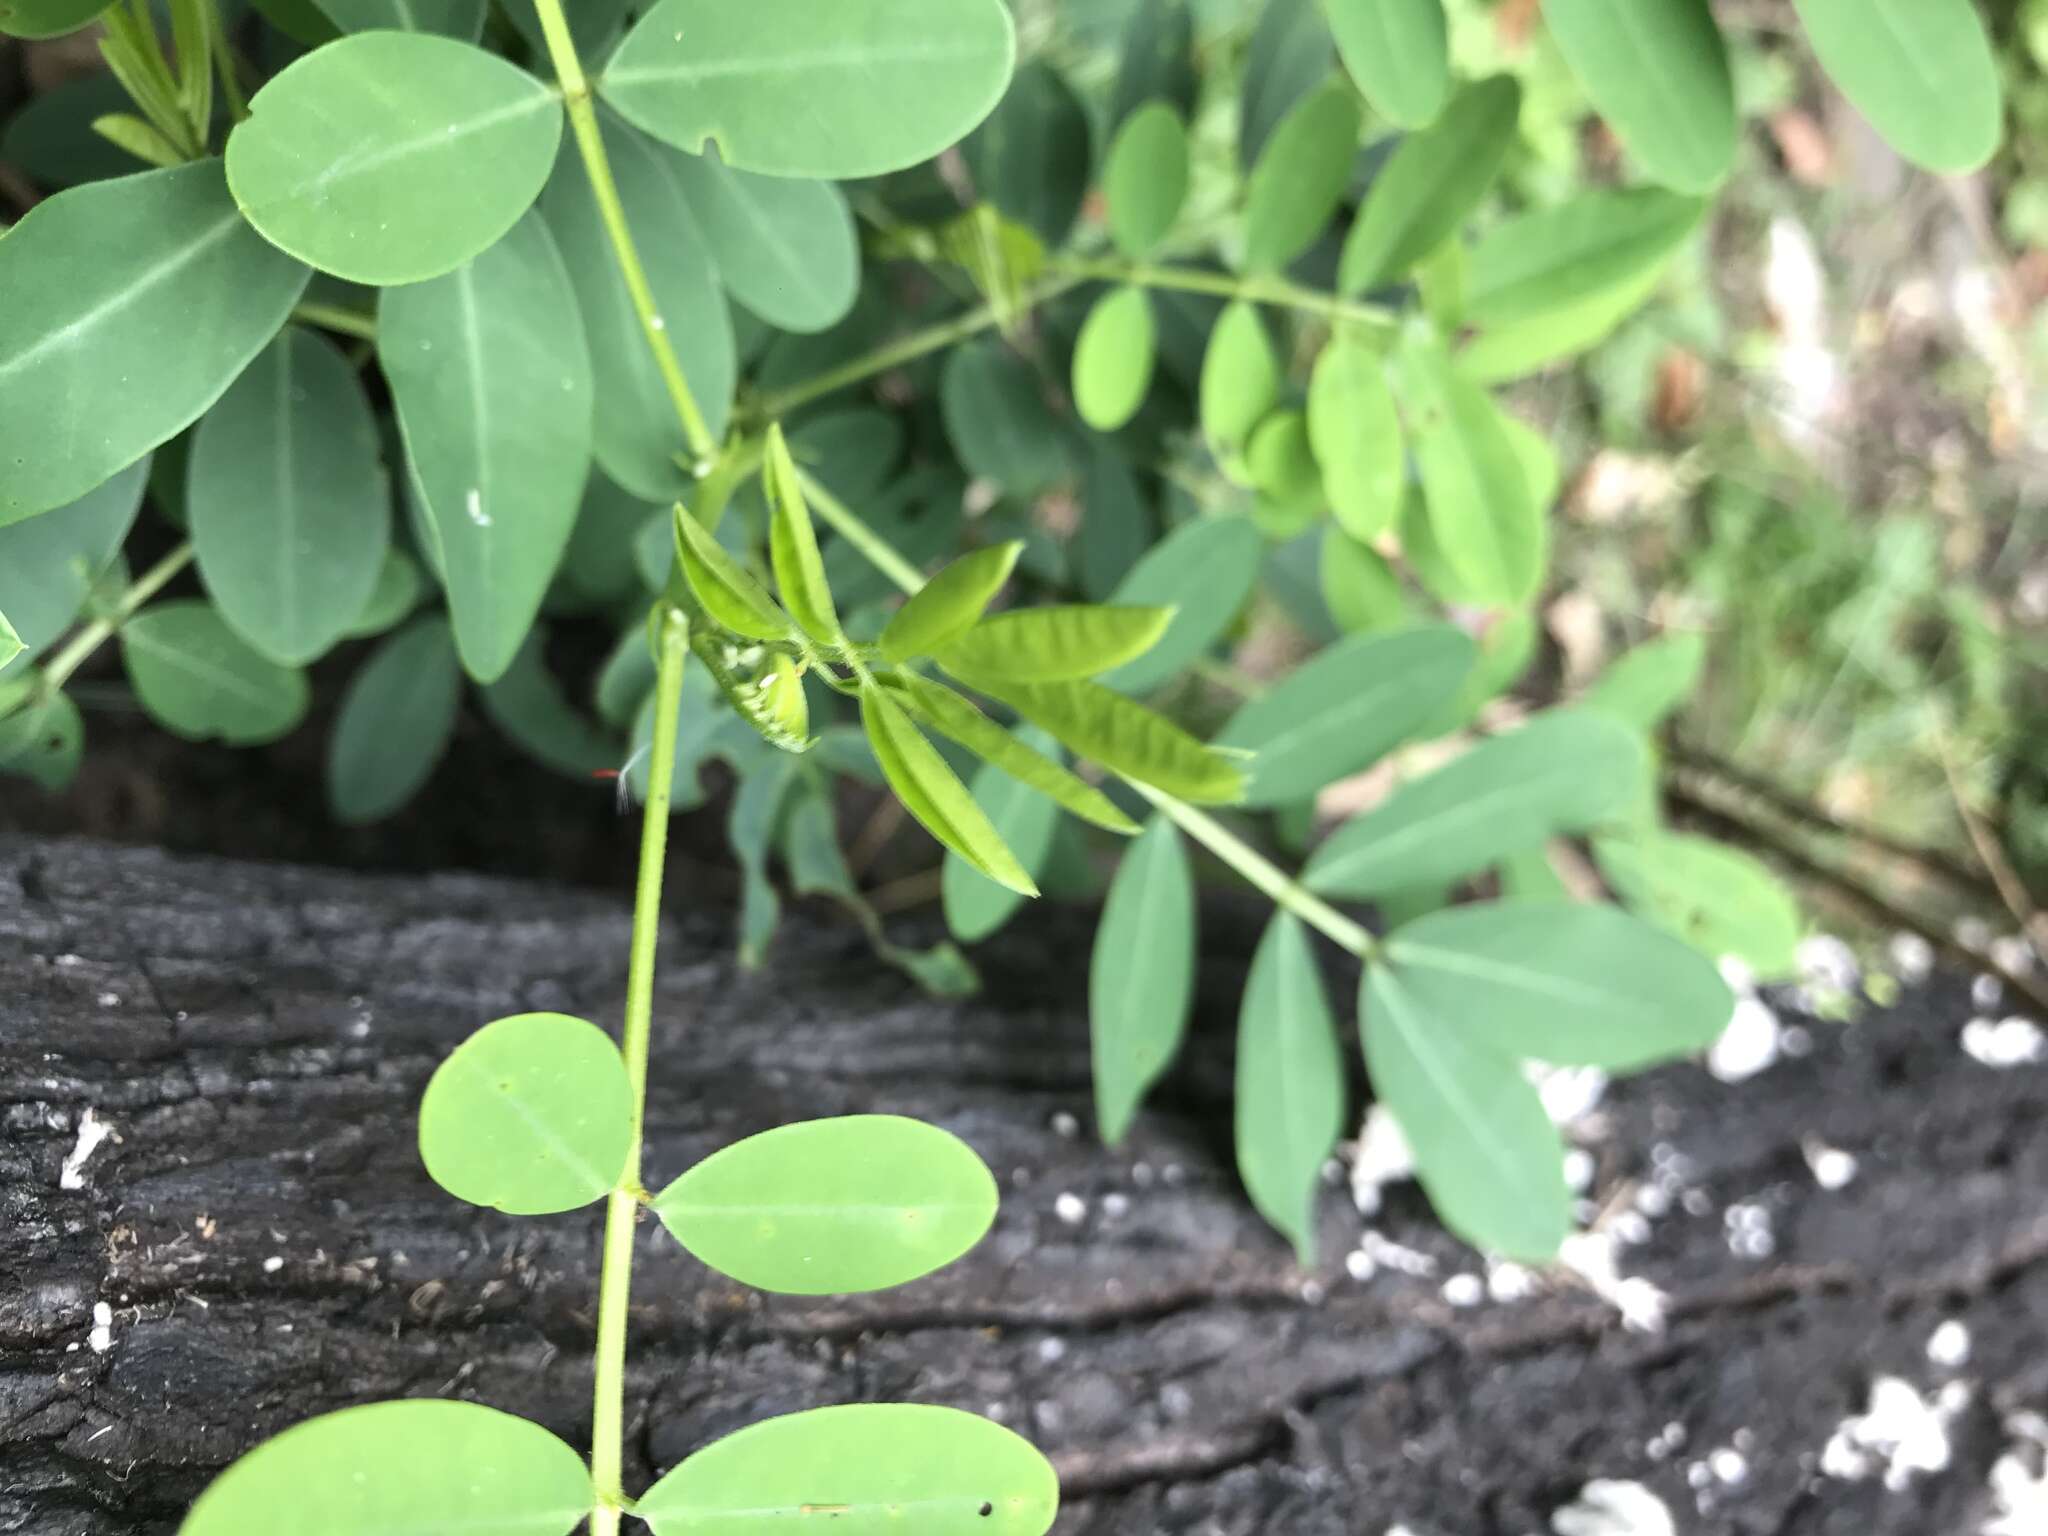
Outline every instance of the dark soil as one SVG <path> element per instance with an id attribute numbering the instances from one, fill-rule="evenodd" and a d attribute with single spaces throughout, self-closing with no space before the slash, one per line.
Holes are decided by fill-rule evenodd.
<path id="1" fill-rule="evenodd" d="M 764 1415 L 836 1401 L 904 1397 L 991 1412 L 1032 1435 L 1060 1464 L 1069 1501 L 1060 1532 L 1291 1536 L 1530 1536 L 1591 1477 L 1643 1479 L 1670 1504 L 1682 1533 L 1972 1536 L 1993 1512 L 1986 1475 L 2010 1442 L 2003 1417 L 2048 1406 L 2048 1068 L 1988 1069 L 1957 1049 L 1964 991 L 1942 983 L 1847 1026 L 1812 1022 L 1812 1053 L 1733 1088 L 1688 1065 L 1617 1086 L 1600 1109 L 1598 1199 L 1645 1175 L 1659 1146 L 1691 1158 L 1698 1215 L 1675 1207 L 1621 1263 L 1671 1293 L 1665 1332 L 1629 1332 L 1599 1298 L 1561 1277 L 1529 1300 L 1453 1308 L 1441 1281 L 1484 1266 L 1435 1227 L 1411 1186 L 1395 1189 L 1380 1231 L 1436 1260 L 1438 1275 L 1351 1279 L 1337 1259 L 1360 1240 L 1360 1218 L 1335 1190 L 1324 1204 L 1324 1269 L 1306 1276 L 1245 1205 L 1228 1160 L 1229 1014 L 1254 929 L 1228 914 L 1210 923 L 1202 1019 L 1183 1068 L 1118 1153 L 1061 1131 L 1089 1116 L 1081 915 L 1037 910 L 981 954 L 987 995 L 959 1005 L 925 1000 L 843 928 L 794 917 L 772 976 L 738 971 L 723 922 L 677 891 L 658 1001 L 648 1178 L 660 1181 L 730 1138 L 793 1119 L 858 1109 L 917 1113 L 958 1131 L 999 1170 L 1007 1203 L 994 1235 L 957 1268 L 891 1294 L 854 1300 L 765 1299 L 708 1276 L 653 1227 L 642 1238 L 630 1384 L 629 1482 L 660 1472 L 706 1439 Z M 533 1416 L 575 1441 L 588 1434 L 595 1213 L 523 1222 L 458 1206 L 426 1181 L 413 1146 L 413 1106 L 435 1061 L 479 1022 L 518 1009 L 559 1008 L 615 1020 L 627 922 L 609 897 L 475 877 L 377 878 L 16 837 L 0 844 L 0 1531 L 55 1536 L 166 1534 L 209 1475 L 261 1438 L 310 1413 L 399 1394 L 459 1394 Z M 1968 1384 L 1970 1401 L 1949 1426 L 1952 1465 L 1894 1490 L 1817 1475 L 1819 1452 L 1880 1374 Z M 1731 1252 L 1724 1215 L 1737 1202 L 1767 1207 L 1777 1250 L 1765 1259 Z M 1800 1150 L 1814 1136 L 1861 1159 L 1846 1189 L 1821 1191 Z M 66 1190 L 60 1172 L 88 1107 L 117 1131 Z M 1929 1362 L 1926 1340 L 1949 1317 L 1967 1324 L 1975 1352 L 1958 1371 Z M 1705 1459 L 1740 1445 L 1747 1476 L 1714 1481 Z M 111 1308 L 110 1341 L 90 1338 L 99 1302 Z M 1078 1223 L 1058 1214 L 1062 1193 L 1086 1202 Z"/>

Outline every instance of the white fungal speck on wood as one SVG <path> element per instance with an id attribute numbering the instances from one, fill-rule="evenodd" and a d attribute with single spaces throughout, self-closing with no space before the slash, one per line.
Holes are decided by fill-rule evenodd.
<path id="1" fill-rule="evenodd" d="M 1080 1196 L 1071 1192 L 1061 1192 L 1056 1198 L 1054 1205 L 1055 1216 L 1066 1225 L 1077 1226 L 1084 1222 L 1088 1213 L 1087 1202 Z"/>
<path id="2" fill-rule="evenodd" d="M 88 1106 L 79 1118 L 75 1145 L 60 1166 L 59 1187 L 66 1190 L 79 1190 L 85 1187 L 84 1166 L 101 1144 L 115 1135 L 111 1123 L 99 1119 L 95 1110 Z"/>
<path id="3" fill-rule="evenodd" d="M 88 1339 L 89 1347 L 96 1353 L 104 1353 L 112 1347 L 112 1329 L 113 1313 L 109 1302 L 95 1302 L 92 1313 L 93 1322 Z"/>
<path id="4" fill-rule="evenodd" d="M 1967 1363 L 1971 1355 L 1972 1340 L 1968 1328 L 1959 1319 L 1948 1319 L 1941 1323 L 1931 1335 L 1926 1346 L 1927 1357 L 1934 1364 L 1948 1370 L 1958 1369 Z"/>
<path id="5" fill-rule="evenodd" d="M 1963 1028 L 1961 1042 L 1964 1051 L 1981 1064 L 1998 1070 L 2038 1063 L 2048 1056 L 2048 1039 L 2037 1025 L 2023 1017 L 2013 1016 L 1995 1023 L 1987 1018 L 1972 1019 Z"/>
<path id="6" fill-rule="evenodd" d="M 1558 1536 L 1676 1536 L 1673 1518 L 1663 1501 L 1640 1482 L 1602 1479 L 1587 1483 L 1576 1500 L 1552 1513 L 1551 1529 Z"/>
<path id="7" fill-rule="evenodd" d="M 2011 1415 L 2004 1426 L 2014 1438 L 2014 1445 L 1994 1464 L 1989 1477 L 1990 1490 L 1998 1512 L 1983 1527 L 1981 1536 L 2037 1536 L 2048 1527 L 2048 1420 L 2033 1412 Z"/>
<path id="8" fill-rule="evenodd" d="M 1624 1277 L 1619 1273 L 1614 1235 L 1603 1230 L 1570 1234 L 1559 1251 L 1559 1262 L 1619 1313 L 1626 1328 L 1639 1332 L 1660 1333 L 1664 1327 L 1670 1298 L 1652 1282 L 1642 1277 Z"/>
<path id="9" fill-rule="evenodd" d="M 1382 1207 L 1382 1192 L 1385 1186 L 1411 1178 L 1414 1172 L 1413 1157 L 1405 1136 L 1391 1114 L 1377 1103 L 1368 1108 L 1353 1150 L 1350 1183 L 1354 1205 L 1362 1215 L 1376 1215 Z"/>
<path id="10" fill-rule="evenodd" d="M 266 1258 L 261 1266 L 264 1273 L 269 1274 L 274 1274 L 282 1270 L 285 1261 L 281 1256 L 273 1255 Z"/>
<path id="11" fill-rule="evenodd" d="M 1802 1151 L 1817 1183 L 1823 1190 L 1836 1191 L 1844 1188 L 1854 1180 L 1859 1170 L 1858 1158 L 1847 1151 L 1829 1146 L 1815 1138 L 1807 1138 L 1802 1144 Z"/>
<path id="12" fill-rule="evenodd" d="M 1724 1082 L 1740 1082 L 1765 1070 L 1776 1062 L 1780 1053 L 1781 1036 L 1778 1016 L 1765 1002 L 1754 996 L 1741 996 L 1737 1000 L 1729 1022 L 1708 1052 L 1708 1068 L 1715 1077 Z"/>
<path id="13" fill-rule="evenodd" d="M 1860 1481 L 1877 1474 L 1891 1491 L 1902 1491 L 1916 1475 L 1942 1472 L 1951 1462 L 1948 1423 L 1968 1404 L 1967 1388 L 1959 1394 L 1944 1393 L 1929 1400 L 1902 1378 L 1883 1376 L 1873 1380 L 1865 1412 L 1845 1420 L 1828 1440 L 1820 1457 L 1820 1472 L 1837 1480 Z"/>
<path id="14" fill-rule="evenodd" d="M 1477 1275 L 1469 1273 L 1458 1273 L 1445 1280 L 1441 1288 L 1443 1299 L 1452 1306 L 1463 1309 L 1479 1305 L 1486 1297 L 1484 1282 Z"/>

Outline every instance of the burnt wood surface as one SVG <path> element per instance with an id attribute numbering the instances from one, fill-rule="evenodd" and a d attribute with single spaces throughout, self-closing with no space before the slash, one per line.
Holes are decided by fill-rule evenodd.
<path id="1" fill-rule="evenodd" d="M 1186 1060 L 1114 1153 L 1089 1139 L 1084 913 L 1036 910 L 978 955 L 987 991 L 961 1004 L 925 999 L 829 918 L 796 912 L 763 973 L 735 966 L 721 904 L 677 887 L 662 958 L 648 1131 L 650 1185 L 741 1134 L 815 1115 L 881 1109 L 926 1117 L 966 1137 L 999 1173 L 1006 1203 L 994 1235 L 954 1270 L 871 1299 L 766 1299 L 708 1275 L 651 1224 L 640 1235 L 629 1382 L 629 1481 L 650 1478 L 708 1439 L 766 1415 L 843 1400 L 909 1398 L 990 1412 L 1035 1438 L 1063 1471 L 1066 1536 L 1167 1532 L 1304 1536 L 1527 1536 L 1593 1477 L 1644 1479 L 1690 1532 L 1974 1534 L 1995 1509 L 1986 1485 L 2012 1413 L 2048 1410 L 2048 1067 L 1987 1068 L 1957 1049 L 1967 989 L 1940 981 L 1850 1025 L 1810 1022 L 1811 1053 L 1732 1087 L 1687 1064 L 1614 1087 L 1595 1116 L 1596 1201 L 1611 1214 L 1658 1159 L 1689 1158 L 1694 1199 L 1656 1220 L 1621 1262 L 1670 1293 L 1668 1327 L 1632 1332 L 1588 1289 L 1560 1277 L 1526 1300 L 1451 1306 L 1442 1282 L 1485 1266 L 1436 1228 L 1412 1185 L 1394 1189 L 1378 1230 L 1436 1262 L 1436 1274 L 1346 1274 L 1363 1222 L 1336 1189 L 1322 1206 L 1324 1268 L 1307 1275 L 1247 1207 L 1230 1167 L 1228 1099 L 1235 997 L 1256 928 L 1249 909 L 1227 908 L 1206 927 L 1202 1007 Z M 213 1472 L 260 1439 L 310 1413 L 403 1394 L 462 1395 L 534 1417 L 576 1442 L 587 1436 L 597 1212 L 521 1221 L 460 1206 L 425 1179 L 412 1139 L 416 1099 L 435 1062 L 475 1026 L 510 1011 L 556 1008 L 615 1023 L 628 941 L 624 905 L 596 894 L 479 877 L 377 877 L 22 837 L 0 841 L 0 1531 L 62 1536 L 162 1534 Z M 1950 1428 L 1953 1465 L 1901 1488 L 1818 1477 L 1819 1453 L 1880 1372 L 1970 1391 Z M 1737 1203 L 1767 1210 L 1776 1249 L 1764 1258 L 1731 1252 L 1726 1212 Z M 1859 1176 L 1838 1191 L 1819 1189 L 1801 1148 L 1811 1140 L 1855 1153 Z M 1938 1367 L 1926 1342 L 1951 1317 L 1970 1330 L 1970 1362 Z M 1694 1488 L 1711 1450 L 1741 1446 L 1747 1475 Z M 114 1136 L 63 1177 L 88 1109 Z"/>

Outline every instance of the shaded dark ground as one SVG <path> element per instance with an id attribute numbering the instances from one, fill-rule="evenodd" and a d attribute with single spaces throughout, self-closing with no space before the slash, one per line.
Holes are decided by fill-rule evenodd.
<path id="1" fill-rule="evenodd" d="M 1334 1191 L 1324 1207 L 1326 1269 L 1308 1278 L 1243 1203 L 1228 1158 L 1229 1010 L 1254 930 L 1226 911 L 1208 923 L 1206 1013 L 1184 1067 L 1116 1154 L 1060 1130 L 1089 1111 L 1081 915 L 1038 910 L 981 954 L 987 995 L 958 1005 L 923 999 L 843 928 L 793 918 L 772 977 L 737 971 L 722 919 L 678 889 L 658 1000 L 648 1177 L 660 1181 L 734 1136 L 807 1115 L 874 1109 L 920 1114 L 960 1132 L 999 1170 L 1007 1203 L 994 1236 L 958 1268 L 899 1291 L 858 1301 L 762 1299 L 705 1274 L 652 1228 L 643 1235 L 630 1385 L 630 1480 L 653 1475 L 709 1437 L 766 1414 L 840 1400 L 902 1396 L 989 1411 L 1034 1435 L 1063 1469 L 1069 1536 L 1141 1532 L 1525 1536 L 1592 1477 L 1642 1478 L 1672 1506 L 1681 1532 L 1971 1536 L 1992 1513 L 1987 1471 L 2009 1444 L 2005 1415 L 2048 1405 L 2048 1069 L 1981 1067 L 1955 1045 L 1968 1000 L 1944 984 L 1848 1027 L 1813 1023 L 1813 1051 L 1737 1088 L 1682 1066 L 1615 1088 L 1602 1108 L 1599 1198 L 1646 1174 L 1660 1145 L 1689 1157 L 1697 1215 L 1675 1207 L 1621 1262 L 1671 1293 L 1666 1332 L 1628 1332 L 1607 1304 L 1563 1278 L 1526 1301 L 1449 1306 L 1442 1277 L 1482 1266 L 1436 1229 L 1412 1187 L 1396 1190 L 1380 1230 L 1437 1261 L 1438 1275 L 1351 1279 L 1336 1259 L 1359 1240 L 1360 1219 Z M 627 936 L 623 906 L 606 896 L 470 876 L 369 877 L 12 836 L 0 856 L 0 1531 L 65 1536 L 165 1533 L 212 1470 L 307 1413 L 401 1393 L 461 1394 L 531 1415 L 575 1440 L 587 1435 L 596 1214 L 520 1222 L 459 1207 L 428 1183 L 412 1146 L 416 1096 L 439 1056 L 488 1017 L 543 1006 L 614 1020 Z M 1949 1430 L 1953 1464 L 1896 1490 L 1816 1476 L 1822 1446 L 1866 1401 L 1873 1373 L 1969 1386 Z M 1759 1260 L 1730 1252 L 1725 1212 L 1737 1202 L 1767 1209 L 1777 1251 Z M 1860 1176 L 1836 1193 L 1818 1189 L 1800 1148 L 1809 1136 L 1857 1154 Z M 88 1106 L 117 1131 L 66 1190 L 60 1172 Z M 1926 1340 L 1949 1317 L 1966 1323 L 1975 1351 L 1959 1371 L 1931 1364 Z M 1744 1448 L 1743 1480 L 1712 1481 L 1711 1451 Z M 90 1338 L 96 1302 L 112 1309 L 106 1349 Z M 1687 1432 L 1675 1455 L 1651 1450 L 1674 1422 Z M 1078 1223 L 1058 1214 L 1062 1193 L 1086 1202 Z"/>

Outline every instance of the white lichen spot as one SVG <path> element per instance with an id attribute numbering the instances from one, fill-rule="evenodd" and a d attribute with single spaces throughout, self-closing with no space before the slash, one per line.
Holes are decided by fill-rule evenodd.
<path id="1" fill-rule="evenodd" d="M 1056 1198 L 1054 1205 L 1055 1214 L 1060 1221 L 1071 1226 L 1077 1226 L 1084 1222 L 1088 1213 L 1088 1203 L 1076 1193 L 1062 1191 Z"/>
<path id="2" fill-rule="evenodd" d="M 1724 1082 L 1739 1082 L 1764 1071 L 1776 1062 L 1780 1053 L 1780 1022 L 1775 1012 L 1759 998 L 1751 995 L 1738 998 L 1729 1022 L 1708 1053 L 1708 1067 L 1714 1076 Z"/>
<path id="3" fill-rule="evenodd" d="M 2039 1026 L 2022 1017 L 2012 1016 L 1996 1023 L 1984 1018 L 1971 1019 L 1964 1027 L 1961 1037 L 1963 1050 L 1981 1064 L 1998 1070 L 2041 1062 L 2048 1054 L 2048 1042 Z"/>
<path id="4" fill-rule="evenodd" d="M 1608 1084 L 1607 1075 L 1599 1069 L 1586 1067 L 1566 1068 L 1543 1067 L 1532 1070 L 1542 1102 L 1551 1120 L 1559 1126 L 1570 1126 L 1590 1115 L 1604 1097 Z"/>
<path id="5" fill-rule="evenodd" d="M 59 1185 L 62 1190 L 79 1190 L 85 1187 L 84 1166 L 101 1144 L 114 1136 L 114 1128 L 110 1123 L 99 1119 L 94 1108 L 88 1107 L 80 1116 L 74 1146 L 64 1159 L 60 1168 Z"/>
<path id="6" fill-rule="evenodd" d="M 1453 1307 L 1468 1308 L 1479 1305 L 1487 1297 L 1484 1283 L 1477 1274 L 1462 1272 L 1451 1276 L 1443 1282 L 1441 1293 L 1444 1300 Z"/>
<path id="7" fill-rule="evenodd" d="M 1653 1283 L 1642 1277 L 1623 1277 L 1618 1271 L 1616 1239 L 1610 1232 L 1594 1231 L 1570 1234 L 1560 1250 L 1558 1261 L 1619 1313 L 1627 1329 L 1654 1334 L 1663 1331 L 1670 1298 Z"/>
<path id="8" fill-rule="evenodd" d="M 1436 1260 L 1430 1256 L 1389 1239 L 1374 1229 L 1367 1228 L 1361 1235 L 1359 1248 L 1377 1267 L 1416 1277 L 1433 1277 L 1437 1269 Z"/>
<path id="9" fill-rule="evenodd" d="M 1520 1264 L 1504 1260 L 1490 1262 L 1487 1278 L 1488 1294 L 1494 1302 L 1505 1304 L 1524 1300 L 1537 1293 L 1540 1288 L 1540 1278 L 1536 1272 Z"/>
<path id="10" fill-rule="evenodd" d="M 1674 1521 L 1667 1507 L 1659 1497 L 1639 1482 L 1601 1479 L 1587 1483 L 1575 1501 L 1551 1514 L 1551 1529 L 1558 1536 L 1676 1536 Z"/>
<path id="11" fill-rule="evenodd" d="M 1926 1399 L 1909 1383 L 1897 1377 L 1878 1377 L 1872 1384 L 1866 1412 L 1843 1421 L 1824 1446 L 1818 1467 L 1824 1476 L 1853 1482 L 1880 1475 L 1887 1489 L 1901 1492 L 1916 1475 L 1942 1472 L 1951 1462 L 1948 1422 L 1967 1404 L 1968 1391 Z"/>
<path id="12" fill-rule="evenodd" d="M 93 1322 L 88 1338 L 88 1344 L 94 1353 L 104 1353 L 111 1348 L 113 1312 L 109 1302 L 95 1302 L 92 1313 Z"/>
<path id="13" fill-rule="evenodd" d="M 285 1262 L 282 1256 L 273 1255 L 266 1258 L 261 1266 L 264 1273 L 269 1274 L 274 1274 L 282 1270 Z"/>
<path id="14" fill-rule="evenodd" d="M 1350 1180 L 1352 1200 L 1361 1215 L 1376 1215 L 1382 1207 L 1382 1190 L 1388 1185 L 1410 1179 L 1414 1172 L 1413 1156 L 1403 1132 L 1391 1114 L 1378 1104 L 1369 1107 L 1353 1150 Z"/>
<path id="15" fill-rule="evenodd" d="M 1857 1158 L 1847 1151 L 1829 1146 L 1815 1138 L 1809 1137 L 1802 1142 L 1802 1151 L 1816 1182 L 1823 1190 L 1836 1191 L 1844 1188 L 1856 1178 L 1860 1166 Z"/>
<path id="16" fill-rule="evenodd" d="M 2008 1417 L 2005 1428 L 2015 1437 L 2013 1446 L 1994 1465 L 1990 1474 L 1990 1490 L 1998 1511 L 1982 1528 L 1982 1536 L 2037 1536 L 2048 1527 L 2048 1421 L 2036 1414 L 2024 1413 Z"/>
<path id="17" fill-rule="evenodd" d="M 1040 1341 L 1037 1351 L 1040 1362 L 1048 1365 L 1060 1363 L 1067 1353 L 1065 1341 L 1057 1337 L 1048 1337 Z"/>
<path id="18" fill-rule="evenodd" d="M 118 1007 L 121 1002 L 120 994 L 111 990 L 99 992 L 96 1000 L 99 1007 L 104 1008 L 111 1008 Z"/>
<path id="19" fill-rule="evenodd" d="M 1948 1319 L 1941 1323 L 1931 1335 L 1926 1346 L 1927 1356 L 1933 1364 L 1947 1370 L 1956 1370 L 1967 1364 L 1971 1354 L 1972 1340 L 1968 1328 L 1959 1319 Z"/>
<path id="20" fill-rule="evenodd" d="M 1730 1447 L 1715 1449 L 1708 1457 L 1707 1464 L 1714 1479 L 1724 1485 L 1733 1486 L 1743 1483 L 1748 1478 L 1749 1468 L 1747 1458 L 1739 1451 Z"/>

